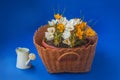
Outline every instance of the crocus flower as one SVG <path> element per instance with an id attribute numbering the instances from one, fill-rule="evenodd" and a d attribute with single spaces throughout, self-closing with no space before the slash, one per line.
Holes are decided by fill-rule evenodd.
<path id="1" fill-rule="evenodd" d="M 87 25 L 87 23 L 85 22 L 80 23 L 82 24 L 77 24 L 75 27 L 78 29 L 84 29 Z"/>
<path id="2" fill-rule="evenodd" d="M 70 31 L 74 30 L 74 26 L 69 22 L 65 25 L 65 29 L 66 31 Z"/>
<path id="3" fill-rule="evenodd" d="M 76 36 L 80 39 L 84 38 L 83 37 L 83 31 L 80 30 L 82 29 L 78 29 L 76 33 Z"/>
<path id="4" fill-rule="evenodd" d="M 68 21 L 66 18 L 67 17 L 63 17 L 59 19 L 58 22 L 58 23 L 62 23 L 62 24 L 66 25 Z"/>
<path id="5" fill-rule="evenodd" d="M 74 27 L 76 24 L 79 24 L 83 21 L 80 19 L 70 19 L 69 23 L 70 22 Z"/>
<path id="6" fill-rule="evenodd" d="M 57 29 L 61 32 L 65 31 L 64 30 L 64 24 L 61 23 L 57 25 Z"/>
<path id="7" fill-rule="evenodd" d="M 54 35 L 53 34 L 49 32 L 45 32 L 45 38 L 49 41 L 54 39 Z"/>
<path id="8" fill-rule="evenodd" d="M 71 35 L 70 31 L 64 31 L 62 35 L 63 39 L 66 39 L 70 37 Z"/>
<path id="9" fill-rule="evenodd" d="M 89 27 L 86 31 L 86 33 L 85 31 L 86 36 L 91 37 L 96 35 L 95 31 L 93 30 Z"/>
<path id="10" fill-rule="evenodd" d="M 63 16 L 59 14 L 54 14 L 55 19 L 59 19 Z"/>
<path id="11" fill-rule="evenodd" d="M 69 45 L 71 45 L 71 43 L 69 39 L 65 39 L 64 41 L 63 39 L 63 43 Z"/>
<path id="12" fill-rule="evenodd" d="M 48 23 L 50 26 L 54 26 L 57 22 L 58 21 L 53 19 L 50 21 L 48 21 Z"/>
<path id="13" fill-rule="evenodd" d="M 54 34 L 55 32 L 55 28 L 54 27 L 51 27 L 47 28 L 47 31 L 50 33 Z"/>

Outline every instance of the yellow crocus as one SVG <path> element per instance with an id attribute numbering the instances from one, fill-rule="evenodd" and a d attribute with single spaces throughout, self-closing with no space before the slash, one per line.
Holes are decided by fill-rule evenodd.
<path id="1" fill-rule="evenodd" d="M 61 23 L 57 25 L 57 29 L 61 32 L 63 32 L 65 27 L 64 28 L 64 24 Z"/>
<path id="2" fill-rule="evenodd" d="M 86 36 L 91 37 L 96 35 L 95 31 L 91 28 L 89 27 L 86 31 L 86 33 L 85 31 Z"/>
<path id="3" fill-rule="evenodd" d="M 76 27 L 78 29 L 84 29 L 86 27 L 87 23 L 85 22 L 80 23 L 82 24 L 77 24 Z"/>
<path id="4" fill-rule="evenodd" d="M 63 16 L 59 14 L 58 14 L 54 14 L 54 18 L 57 19 L 59 19 Z"/>
<path id="5" fill-rule="evenodd" d="M 83 31 L 80 30 L 82 29 L 78 29 L 76 33 L 76 36 L 80 39 L 84 38 L 83 37 Z"/>

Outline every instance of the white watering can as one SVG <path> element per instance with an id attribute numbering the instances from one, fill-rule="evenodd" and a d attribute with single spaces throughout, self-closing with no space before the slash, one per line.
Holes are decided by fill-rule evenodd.
<path id="1" fill-rule="evenodd" d="M 24 48 L 18 47 L 17 49 L 16 47 L 17 58 L 16 67 L 20 69 L 27 69 L 31 67 L 30 60 L 35 60 L 36 57 L 35 54 L 31 53 L 30 52 L 28 48 Z"/>

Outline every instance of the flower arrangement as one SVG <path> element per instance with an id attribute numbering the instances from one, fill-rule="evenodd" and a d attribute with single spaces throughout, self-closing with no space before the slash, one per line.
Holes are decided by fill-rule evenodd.
<path id="1" fill-rule="evenodd" d="M 86 24 L 88 23 L 84 21 L 80 18 L 74 18 L 69 20 L 65 17 L 61 16 L 63 15 L 58 14 L 54 14 L 54 18 L 56 18 L 51 20 L 52 21 L 48 21 L 48 25 L 49 27 L 47 28 L 47 32 L 45 32 L 45 36 L 44 40 L 46 43 L 56 47 L 66 47 L 64 48 L 75 47 L 85 45 L 87 42 L 88 44 L 88 39 L 89 37 L 93 37 L 96 36 L 96 32 L 90 27 Z"/>
<path id="2" fill-rule="evenodd" d="M 88 26 L 87 22 L 86 22 L 80 18 L 74 18 L 69 20 L 65 17 L 60 14 L 54 14 L 54 18 L 56 18 L 51 20 L 52 21 L 48 21 L 48 24 L 40 27 L 36 31 L 34 35 L 34 39 L 33 40 L 39 55 L 42 60 L 48 71 L 48 72 L 53 73 L 70 72 L 70 73 L 87 72 L 91 70 L 91 66 L 94 56 L 98 39 L 98 35 L 97 34 L 92 28 Z"/>

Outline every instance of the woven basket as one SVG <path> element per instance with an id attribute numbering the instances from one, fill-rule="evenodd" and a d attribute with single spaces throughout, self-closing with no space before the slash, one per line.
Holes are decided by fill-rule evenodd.
<path id="1" fill-rule="evenodd" d="M 95 51 L 98 38 L 97 36 L 94 38 L 90 40 L 93 41 L 92 44 L 87 44 L 86 46 L 74 48 L 46 48 L 42 45 L 42 41 L 48 26 L 46 25 L 41 27 L 35 32 L 34 39 L 34 43 L 36 47 L 40 57 L 41 57 L 42 61 L 46 67 L 48 71 L 48 72 L 53 73 L 69 72 L 74 73 L 82 72 L 86 72 L 90 71 L 92 62 L 93 60 Z"/>

